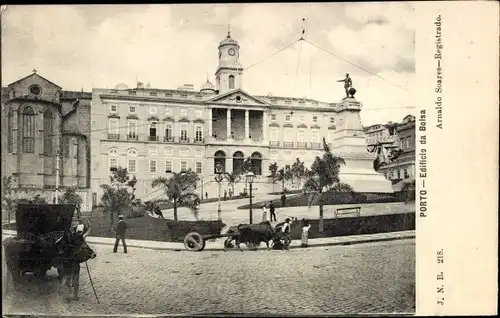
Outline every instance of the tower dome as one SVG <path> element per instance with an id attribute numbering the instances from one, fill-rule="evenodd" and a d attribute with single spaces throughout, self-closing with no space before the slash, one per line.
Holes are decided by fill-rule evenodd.
<path id="1" fill-rule="evenodd" d="M 206 82 L 201 85 L 200 92 L 203 93 L 210 94 L 215 93 L 215 87 L 207 78 Z"/>
<path id="2" fill-rule="evenodd" d="M 128 90 L 129 88 L 126 84 L 122 83 L 120 83 L 114 87 L 116 88 L 114 89 L 119 90 Z"/>
<path id="3" fill-rule="evenodd" d="M 228 32 L 228 34 L 226 38 L 220 42 L 219 47 L 221 46 L 228 45 L 234 45 L 239 47 L 238 42 L 231 37 L 230 32 Z"/>

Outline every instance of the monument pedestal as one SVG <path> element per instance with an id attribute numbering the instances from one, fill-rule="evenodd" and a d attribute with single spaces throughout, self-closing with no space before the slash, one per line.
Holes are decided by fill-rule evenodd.
<path id="1" fill-rule="evenodd" d="M 337 109 L 336 131 L 334 139 L 331 144 L 331 152 L 336 155 L 342 157 L 345 161 L 346 165 L 341 168 L 339 176 L 341 181 L 350 184 L 356 192 L 369 192 L 390 193 L 394 192 L 390 181 L 386 179 L 384 175 L 375 171 L 373 167 L 373 163 L 377 154 L 368 152 L 366 142 L 366 137 L 363 130 L 360 115 L 362 104 L 353 98 L 344 98 L 341 102 L 334 105 Z"/>

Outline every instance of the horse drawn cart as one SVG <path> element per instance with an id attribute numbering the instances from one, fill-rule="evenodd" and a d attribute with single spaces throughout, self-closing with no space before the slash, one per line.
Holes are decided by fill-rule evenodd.
<path id="1" fill-rule="evenodd" d="M 85 242 L 84 238 L 90 227 L 90 223 L 79 222 L 84 226 L 80 234 L 72 230 L 72 223 L 76 205 L 70 204 L 19 204 L 16 211 L 16 236 L 5 239 L 3 243 L 8 275 L 11 275 L 15 288 L 23 275 L 31 273 L 40 278 L 45 277 L 47 271 L 52 267 L 56 267 L 61 280 L 72 279 L 77 263 L 79 271 L 79 264 L 89 259 L 96 258 L 95 254 Z M 78 283 L 74 282 L 74 287 L 77 288 Z"/>
<path id="2" fill-rule="evenodd" d="M 191 231 L 185 236 L 183 241 L 186 249 L 190 251 L 200 252 L 206 247 L 206 241 L 221 238 L 226 238 L 223 244 L 224 250 L 236 246 L 239 250 L 239 244 L 243 243 L 251 248 L 256 248 L 261 242 L 265 242 L 269 246 L 269 241 L 272 241 L 271 245 L 275 249 L 280 249 L 287 248 L 291 242 L 291 239 L 287 236 L 280 235 L 283 223 L 278 224 L 273 228 L 269 221 L 256 224 L 241 224 L 237 226 L 233 226 L 220 229 L 218 233 L 201 234 L 196 231 Z M 231 244 L 234 240 L 235 244 Z"/>

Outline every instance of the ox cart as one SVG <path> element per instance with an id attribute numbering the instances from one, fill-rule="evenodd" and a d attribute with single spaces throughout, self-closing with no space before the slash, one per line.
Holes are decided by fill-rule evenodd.
<path id="1" fill-rule="evenodd" d="M 68 284 L 68 278 L 71 282 L 71 286 L 75 288 L 75 299 L 77 294 L 80 263 L 96 257 L 96 255 L 85 242 L 84 238 L 90 227 L 90 223 L 78 222 L 83 225 L 82 233 L 75 233 L 76 228 L 72 232 L 72 223 L 76 205 L 70 204 L 19 204 L 16 211 L 16 236 L 5 239 L 3 243 L 8 275 L 12 276 L 14 287 L 17 287 L 21 277 L 29 272 L 40 278 L 45 277 L 47 271 L 52 267 L 56 267 L 61 281 Z"/>
<path id="2" fill-rule="evenodd" d="M 287 248 L 291 242 L 291 239 L 287 236 L 280 235 L 283 223 L 278 224 L 273 228 L 269 221 L 256 224 L 241 224 L 237 226 L 232 226 L 228 228 L 226 233 L 222 233 L 223 229 L 218 233 L 201 234 L 195 231 L 188 233 L 183 240 L 185 248 L 190 251 L 200 252 L 206 247 L 206 241 L 221 238 L 226 238 L 224 241 L 224 250 L 235 246 L 239 248 L 239 243 L 243 243 L 251 248 L 256 248 L 261 242 L 265 242 L 269 249 L 269 241 L 272 241 L 271 247 L 275 248 L 279 245 L 280 249 Z M 234 240 L 235 244 L 231 244 Z"/>

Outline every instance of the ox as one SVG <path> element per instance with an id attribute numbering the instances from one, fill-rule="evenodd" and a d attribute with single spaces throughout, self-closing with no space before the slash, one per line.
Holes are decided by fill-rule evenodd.
<path id="1" fill-rule="evenodd" d="M 224 248 L 226 249 L 229 244 L 228 243 L 235 239 L 235 244 L 241 252 L 240 244 L 245 243 L 249 247 L 256 247 L 260 245 L 260 243 L 265 242 L 269 251 L 270 248 L 269 243 L 274 237 L 275 233 L 269 221 L 266 221 L 261 223 L 255 224 L 241 224 L 236 227 L 230 228 L 228 232 L 229 237 L 226 241 Z"/>

